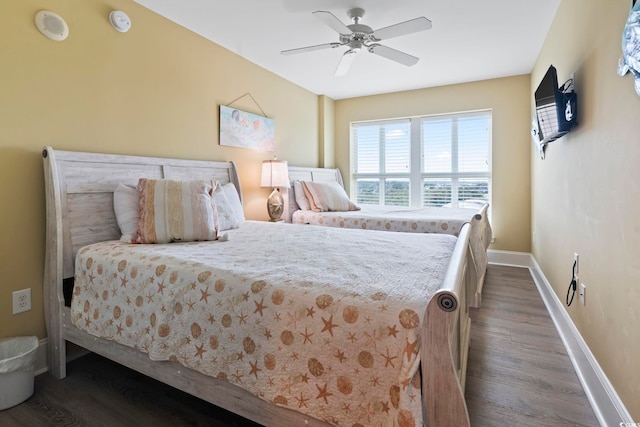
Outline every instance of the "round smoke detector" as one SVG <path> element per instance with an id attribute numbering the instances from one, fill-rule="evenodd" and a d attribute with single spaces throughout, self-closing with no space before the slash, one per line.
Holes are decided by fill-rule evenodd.
<path id="1" fill-rule="evenodd" d="M 131 27 L 131 21 L 129 17 L 125 12 L 121 11 L 111 11 L 109 17 L 110 21 L 113 27 L 118 31 L 123 33 L 128 31 Z"/>
<path id="2" fill-rule="evenodd" d="M 69 36 L 69 29 L 67 24 L 61 16 L 51 11 L 41 10 L 35 15 L 35 24 L 39 31 L 46 37 L 55 41 L 63 41 Z"/>

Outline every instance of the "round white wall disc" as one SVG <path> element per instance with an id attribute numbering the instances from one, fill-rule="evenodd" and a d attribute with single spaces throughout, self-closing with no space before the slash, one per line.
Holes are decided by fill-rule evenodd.
<path id="1" fill-rule="evenodd" d="M 40 10 L 35 17 L 35 24 L 39 31 L 46 37 L 52 40 L 59 41 L 65 40 L 69 34 L 69 29 L 67 24 L 63 18 L 54 12 L 45 10 Z"/>
<path id="2" fill-rule="evenodd" d="M 118 31 L 123 33 L 128 31 L 131 27 L 131 21 L 129 17 L 125 12 L 119 11 L 111 11 L 109 17 L 110 21 L 113 27 Z"/>

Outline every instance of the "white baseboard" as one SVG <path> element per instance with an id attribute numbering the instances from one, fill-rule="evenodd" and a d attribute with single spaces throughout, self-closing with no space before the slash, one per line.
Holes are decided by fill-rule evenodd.
<path id="1" fill-rule="evenodd" d="M 489 250 L 488 254 L 489 264 L 506 265 L 528 268 L 529 269 L 543 301 L 558 332 L 600 425 L 604 427 L 621 425 L 621 423 L 633 423 L 631 416 L 592 353 L 548 281 L 534 257 L 529 253 Z"/>
<path id="2" fill-rule="evenodd" d="M 513 266 L 519 267 L 530 268 L 532 256 L 530 253 L 497 250 L 489 249 L 488 252 L 488 260 L 490 264 Z"/>
<path id="3" fill-rule="evenodd" d="M 36 351 L 36 360 L 34 370 L 34 374 L 35 376 L 39 375 L 48 371 L 47 357 L 47 353 L 48 339 L 44 338 L 39 341 L 39 345 Z"/>

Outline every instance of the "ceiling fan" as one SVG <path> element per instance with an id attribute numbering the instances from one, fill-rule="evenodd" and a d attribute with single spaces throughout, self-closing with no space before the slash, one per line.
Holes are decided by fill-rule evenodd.
<path id="1" fill-rule="evenodd" d="M 364 48 L 372 53 L 407 66 L 415 65 L 419 60 L 419 58 L 389 47 L 378 44 L 379 41 L 430 29 L 432 25 L 431 21 L 423 16 L 376 30 L 359 22 L 365 13 L 363 8 L 353 8 L 347 11 L 348 16 L 353 20 L 353 24 L 345 25 L 329 11 L 316 11 L 312 14 L 339 34 L 339 42 L 328 43 L 281 51 L 282 55 L 287 55 L 300 53 L 329 48 L 336 48 L 347 45 L 349 49 L 343 54 L 335 72 L 335 76 L 341 76 L 347 73 L 356 54 Z"/>

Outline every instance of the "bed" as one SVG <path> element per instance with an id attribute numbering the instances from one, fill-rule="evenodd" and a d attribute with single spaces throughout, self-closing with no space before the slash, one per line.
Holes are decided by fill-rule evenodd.
<path id="1" fill-rule="evenodd" d="M 418 233 L 451 234 L 457 236 L 463 225 L 470 222 L 470 250 L 471 262 L 474 267 L 471 273 L 476 276 L 471 279 L 476 285 L 470 288 L 469 303 L 472 307 L 479 308 L 481 304 L 482 290 L 488 262 L 487 250 L 491 242 L 492 232 L 488 217 L 488 204 L 480 201 L 467 203 L 466 207 L 429 207 L 415 208 L 391 206 L 359 205 L 360 210 L 333 211 L 316 211 L 302 208 L 297 204 L 294 185 L 287 190 L 284 217 L 285 221 L 300 224 L 310 224 L 331 227 Z M 299 181 L 327 183 L 336 183 L 343 187 L 343 180 L 339 169 L 301 167 L 289 166 L 289 177 L 292 182 Z"/>
<path id="2" fill-rule="evenodd" d="M 120 232 L 114 215 L 113 194 L 119 183 L 134 183 L 140 178 L 187 180 L 206 179 L 233 184 L 242 198 L 234 163 L 185 160 L 62 151 L 47 147 L 43 151 L 46 196 L 47 224 L 44 287 L 49 369 L 57 379 L 66 376 L 67 343 L 75 344 L 263 425 L 271 426 L 388 425 L 470 425 L 463 393 L 470 328 L 465 289 L 471 276 L 468 268 L 469 226 L 463 227 L 458 237 L 334 229 L 290 224 L 247 221 L 222 240 L 136 246 L 119 240 Z M 416 254 L 400 263 L 389 259 L 376 269 L 386 248 L 399 245 Z M 381 291 L 379 275 L 383 269 L 404 272 L 399 279 L 387 274 Z M 336 257 L 319 260 L 318 254 L 337 253 Z M 368 263 L 365 269 L 349 270 L 350 266 Z M 317 263 L 323 273 L 307 270 Z M 401 378 L 386 374 L 388 370 L 400 372 Z M 168 321 L 182 316 L 178 326 Z M 438 262 L 419 262 L 431 256 Z M 354 262 L 348 255 L 365 257 Z M 383 252 L 365 253 L 367 247 Z M 383 395 L 373 391 L 381 385 Z M 295 257 L 290 249 L 298 244 Z M 350 403 L 353 397 L 362 404 Z"/>

